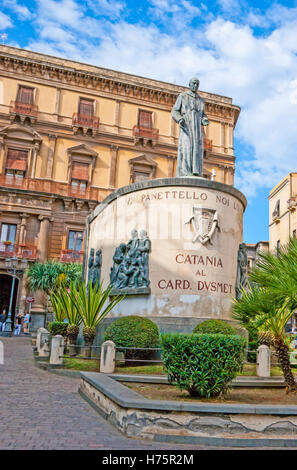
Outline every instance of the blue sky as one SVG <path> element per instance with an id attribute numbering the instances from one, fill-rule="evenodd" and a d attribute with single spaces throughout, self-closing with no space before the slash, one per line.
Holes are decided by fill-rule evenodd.
<path id="1" fill-rule="evenodd" d="M 124 0 L 1 0 L 0 21 L 0 33 L 7 33 L 7 44 L 127 72 L 184 85 L 188 83 L 189 78 L 196 75 L 200 78 L 201 89 L 231 97 L 242 109 L 235 133 L 236 177 L 234 185 L 246 195 L 248 202 L 244 224 L 244 240 L 249 243 L 268 239 L 268 194 L 270 189 L 290 171 L 296 171 L 297 125 L 297 1 L 278 2 L 274 1 L 216 0 L 206 2 L 194 0 L 144 0 L 140 1 Z"/>

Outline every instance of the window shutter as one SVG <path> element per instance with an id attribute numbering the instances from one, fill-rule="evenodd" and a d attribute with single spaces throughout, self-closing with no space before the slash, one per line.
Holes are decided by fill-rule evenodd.
<path id="1" fill-rule="evenodd" d="M 94 102 L 93 100 L 83 99 L 81 98 L 79 102 L 79 114 L 89 116 L 93 116 L 94 114 Z"/>
<path id="2" fill-rule="evenodd" d="M 27 87 L 21 86 L 19 86 L 17 98 L 17 102 L 19 102 L 25 104 L 33 104 L 34 90 L 35 89 Z"/>
<path id="3" fill-rule="evenodd" d="M 28 156 L 28 152 L 26 151 L 12 149 L 8 149 L 6 167 L 6 169 L 10 169 L 17 170 L 26 171 L 27 165 Z"/>
<path id="4" fill-rule="evenodd" d="M 141 110 L 139 112 L 138 125 L 139 127 L 152 128 L 152 112 L 149 112 Z"/>
<path id="5" fill-rule="evenodd" d="M 72 164 L 72 179 L 82 180 L 87 181 L 89 180 L 89 165 L 88 163 L 74 162 Z"/>

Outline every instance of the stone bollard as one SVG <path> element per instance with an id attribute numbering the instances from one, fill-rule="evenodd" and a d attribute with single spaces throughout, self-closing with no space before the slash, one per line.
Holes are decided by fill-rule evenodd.
<path id="1" fill-rule="evenodd" d="M 42 332 L 41 331 L 40 339 L 40 343 L 39 352 L 38 350 L 39 357 L 48 357 L 50 354 L 50 347 L 49 349 L 50 343 L 50 333 L 46 330 Z"/>
<path id="2" fill-rule="evenodd" d="M 63 364 L 64 344 L 64 340 L 63 336 L 59 335 L 57 335 L 52 338 L 51 346 L 50 363 L 50 364 L 55 365 L 61 365 Z"/>
<path id="3" fill-rule="evenodd" d="M 36 350 L 39 355 L 39 352 L 41 344 L 41 335 L 44 333 L 48 333 L 48 329 L 47 331 L 44 327 L 42 327 L 37 330 L 36 345 Z"/>
<path id="4" fill-rule="evenodd" d="M 100 365 L 100 372 L 103 373 L 113 373 L 115 369 L 115 355 L 116 351 L 114 342 L 112 341 L 107 341 L 102 344 L 101 348 Z"/>
<path id="5" fill-rule="evenodd" d="M 257 353 L 257 362 L 256 373 L 258 377 L 270 377 L 270 364 L 271 360 L 270 359 L 271 353 L 269 347 L 265 345 L 262 345 L 258 348 Z"/>

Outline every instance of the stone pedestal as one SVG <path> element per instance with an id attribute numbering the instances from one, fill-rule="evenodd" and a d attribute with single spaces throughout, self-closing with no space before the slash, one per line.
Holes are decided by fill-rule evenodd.
<path id="1" fill-rule="evenodd" d="M 114 342 L 112 341 L 107 341 L 102 344 L 101 348 L 100 367 L 100 372 L 103 373 L 113 373 L 115 369 L 115 355 L 116 351 Z"/>
<path id="2" fill-rule="evenodd" d="M 48 357 L 50 354 L 50 333 L 46 330 L 40 332 L 40 344 L 38 352 L 40 358 L 41 357 Z"/>
<path id="3" fill-rule="evenodd" d="M 257 363 L 256 372 L 257 376 L 262 377 L 270 377 L 270 372 L 271 362 L 270 357 L 271 359 L 271 353 L 269 348 L 265 345 L 262 345 L 258 348 L 257 353 Z"/>
<path id="4" fill-rule="evenodd" d="M 64 346 L 64 340 L 63 336 L 59 335 L 57 335 L 52 338 L 51 346 L 50 363 L 50 364 L 55 365 L 61 365 L 63 364 Z"/>
<path id="5" fill-rule="evenodd" d="M 151 243 L 151 250 L 149 254 L 149 288 L 144 292 L 138 289 L 127 289 L 125 299 L 109 314 L 108 318 L 130 315 L 143 315 L 156 321 L 162 329 L 162 324 L 167 325 L 171 322 L 173 332 L 175 320 L 184 321 L 184 331 L 188 331 L 187 325 L 192 325 L 209 318 L 231 320 L 231 312 L 232 298 L 235 294 L 238 248 L 243 236 L 243 213 L 246 206 L 246 198 L 232 186 L 196 177 L 156 179 L 137 183 L 119 189 L 107 197 L 88 218 L 88 235 L 85 268 L 86 280 L 88 275 L 87 261 L 92 247 L 95 251 L 102 248 L 102 259 L 101 278 L 108 286 L 115 250 L 121 243 L 127 244 L 131 237 L 131 230 L 146 230 Z"/>
<path id="6" fill-rule="evenodd" d="M 44 328 L 42 327 L 37 330 L 36 343 L 36 348 L 38 355 L 40 350 L 41 344 L 41 338 L 42 334 L 46 334 L 50 332 Z"/>

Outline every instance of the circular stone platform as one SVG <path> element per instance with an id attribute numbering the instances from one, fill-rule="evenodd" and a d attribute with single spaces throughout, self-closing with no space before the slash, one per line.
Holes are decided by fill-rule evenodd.
<path id="1" fill-rule="evenodd" d="M 102 250 L 101 280 L 108 284 L 116 248 L 122 243 L 127 244 L 131 238 L 131 230 L 137 230 L 139 235 L 142 230 L 146 231 L 151 244 L 151 248 L 148 259 L 150 285 L 136 288 L 129 287 L 124 289 L 128 296 L 114 310 L 108 318 L 134 314 L 150 317 L 164 330 L 189 331 L 200 321 L 208 318 L 229 319 L 232 300 L 235 293 L 238 248 L 243 236 L 243 215 L 246 205 L 246 200 L 242 193 L 231 186 L 197 177 L 156 179 L 137 183 L 119 189 L 107 197 L 88 218 L 87 231 L 87 254 L 85 262 L 85 273 L 88 278 L 88 261 L 91 249 Z"/>

